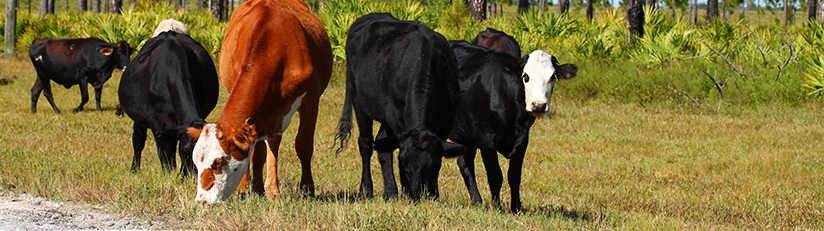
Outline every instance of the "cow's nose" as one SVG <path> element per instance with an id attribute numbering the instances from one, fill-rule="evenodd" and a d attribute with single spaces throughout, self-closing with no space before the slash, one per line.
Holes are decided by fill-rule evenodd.
<path id="1" fill-rule="evenodd" d="M 535 101 L 531 103 L 532 108 L 532 112 L 546 112 L 547 110 L 547 104 L 548 103 L 539 101 Z"/>
<path id="2" fill-rule="evenodd" d="M 195 201 L 198 203 L 205 205 L 211 205 L 211 203 L 204 197 L 205 196 L 201 194 L 197 196 Z"/>

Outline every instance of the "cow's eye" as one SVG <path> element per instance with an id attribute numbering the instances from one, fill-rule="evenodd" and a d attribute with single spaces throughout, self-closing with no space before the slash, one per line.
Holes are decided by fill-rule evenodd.
<path id="1" fill-rule="evenodd" d="M 523 76 L 524 82 L 526 82 L 524 83 L 529 82 L 529 78 L 528 74 L 524 73 Z"/>

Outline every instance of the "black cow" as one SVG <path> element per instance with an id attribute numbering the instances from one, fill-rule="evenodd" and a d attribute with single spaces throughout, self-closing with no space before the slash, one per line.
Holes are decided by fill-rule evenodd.
<path id="1" fill-rule="evenodd" d="M 369 164 L 373 148 L 372 125 L 374 119 L 381 123 L 380 133 L 384 134 L 375 145 L 382 168 L 386 197 L 397 197 L 397 189 L 392 168 L 392 151 L 396 148 L 401 148 L 398 158 L 401 182 L 404 193 L 414 200 L 419 200 L 419 191 L 425 187 L 430 196 L 438 198 L 437 179 L 442 156 L 454 156 L 464 151 L 462 146 L 446 142 L 459 90 L 456 72 L 456 59 L 446 39 L 420 22 L 398 20 L 388 13 L 372 13 L 359 18 L 351 26 L 346 46 L 347 62 L 346 96 L 336 138 L 340 140 L 342 149 L 351 129 L 352 109 L 354 108 L 360 132 L 358 142 L 363 164 L 362 181 L 360 191 L 365 197 L 372 197 L 372 184 Z"/>
<path id="2" fill-rule="evenodd" d="M 573 64 L 558 65 L 554 57 L 548 55 L 551 64 L 543 69 L 535 67 L 537 63 L 545 63 L 535 57 L 525 56 L 520 61 L 515 57 L 480 46 L 470 44 L 464 41 L 449 41 L 458 60 L 461 95 L 455 113 L 454 124 L 448 138 L 465 146 L 468 150 L 458 157 L 457 163 L 469 192 L 472 204 L 482 203 L 475 178 L 474 161 L 476 149 L 480 149 L 488 177 L 493 203 L 497 205 L 500 203 L 500 191 L 503 179 L 501 169 L 498 163 L 498 151 L 510 161 L 508 179 L 511 190 L 511 210 L 516 213 L 521 209 L 520 194 L 521 171 L 529 138 L 529 130 L 535 119 L 536 112 L 527 110 L 525 82 L 529 82 L 529 73 L 524 74 L 524 69 L 528 72 L 540 71 L 552 76 L 542 83 L 548 86 L 551 95 L 552 85 L 557 78 L 573 78 L 577 72 L 577 67 Z M 538 77 L 533 81 L 540 81 L 540 74 L 531 73 Z M 541 54 L 537 50 L 534 54 Z M 532 69 L 525 69 L 528 65 Z"/>
<path id="3" fill-rule="evenodd" d="M 164 170 L 170 171 L 175 168 L 175 147 L 180 140 L 179 154 L 181 158 L 183 175 L 195 172 L 191 156 L 195 140 L 188 136 L 179 136 L 175 129 L 180 126 L 201 122 L 214 108 L 218 98 L 219 86 L 217 72 L 210 54 L 198 43 L 188 36 L 174 32 L 163 32 L 147 42 L 123 74 L 118 91 L 121 109 L 134 121 L 133 130 L 133 139 L 134 157 L 131 169 L 136 172 L 140 166 L 140 158 L 147 136 L 147 128 L 151 129 L 156 140 L 158 156 Z"/>
<path id="4" fill-rule="evenodd" d="M 474 44 L 490 48 L 497 51 L 506 53 L 511 55 L 517 58 L 521 58 L 521 51 L 518 42 L 511 36 L 505 33 L 491 28 L 487 28 L 486 30 L 481 32 L 473 39 L 472 44 Z"/>
<path id="5" fill-rule="evenodd" d="M 61 39 L 45 38 L 43 39 L 35 39 L 30 46 L 30 58 L 37 73 L 38 77 L 32 89 L 31 108 L 32 113 L 36 113 L 36 105 L 41 91 L 45 90 L 44 95 L 56 113 L 60 113 L 53 100 L 50 80 L 69 88 L 74 85 L 79 85 L 81 93 L 81 102 L 78 107 L 74 108 L 73 112 L 83 111 L 83 107 L 88 101 L 88 95 L 87 84 L 92 84 L 95 90 L 95 97 L 97 101 L 97 110 L 101 112 L 100 102 L 103 84 L 111 77 L 113 68 L 124 69 L 129 62 L 130 56 L 133 50 L 127 42 L 109 43 L 97 38 L 75 39 Z"/>

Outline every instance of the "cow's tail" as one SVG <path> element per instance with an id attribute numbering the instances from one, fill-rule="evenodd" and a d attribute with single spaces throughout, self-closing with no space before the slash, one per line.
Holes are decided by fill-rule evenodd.
<path id="1" fill-rule="evenodd" d="M 353 101 L 351 93 L 352 92 L 349 88 L 349 84 L 347 80 L 347 84 L 344 102 L 340 120 L 337 128 L 337 133 L 335 136 L 335 140 L 340 142 L 340 146 L 336 149 L 336 153 L 340 153 L 345 146 L 347 141 L 351 135 L 352 123 L 352 112 L 353 108 L 352 101 Z"/>

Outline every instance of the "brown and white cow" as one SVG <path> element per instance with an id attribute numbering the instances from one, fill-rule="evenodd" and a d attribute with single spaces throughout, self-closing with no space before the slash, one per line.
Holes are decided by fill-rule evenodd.
<path id="1" fill-rule="evenodd" d="M 262 177 L 263 163 L 267 161 L 266 197 L 275 197 L 279 195 L 276 162 L 278 148 L 283 131 L 287 128 L 294 113 L 300 112 L 300 126 L 295 142 L 296 152 L 302 164 L 301 188 L 310 194 L 314 194 L 314 184 L 311 174 L 311 159 L 313 154 L 314 132 L 317 119 L 319 99 L 331 76 L 333 58 L 327 33 L 322 23 L 302 0 L 252 0 L 242 4 L 232 16 L 223 41 L 220 62 L 220 72 L 223 83 L 231 91 L 220 117 L 213 123 L 206 123 L 202 129 L 189 127 L 189 134 L 198 139 L 193 152 L 193 160 L 198 172 L 198 191 L 195 201 L 211 204 L 218 203 L 228 198 L 240 184 L 250 165 L 252 169 L 252 192 L 263 193 Z M 267 141 L 273 154 L 268 156 L 263 140 Z"/>

